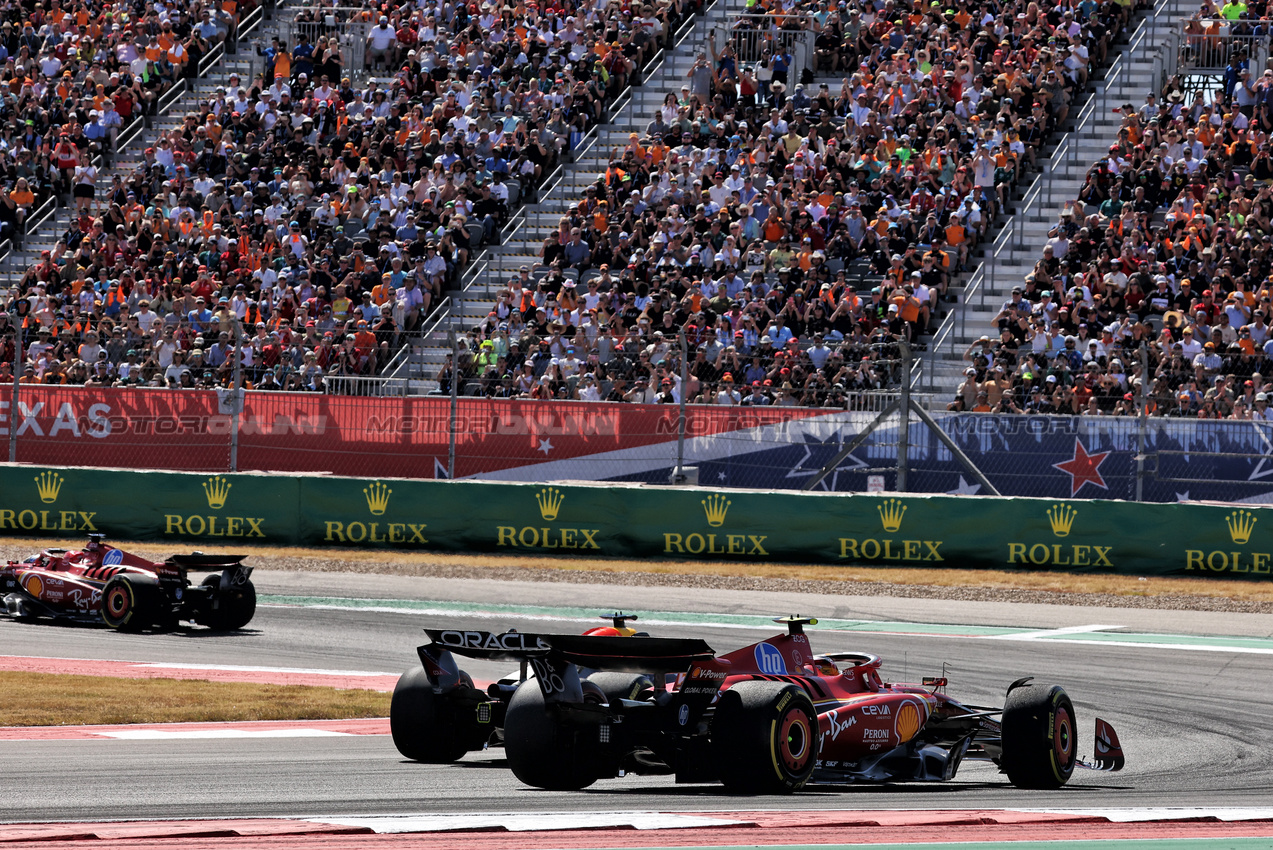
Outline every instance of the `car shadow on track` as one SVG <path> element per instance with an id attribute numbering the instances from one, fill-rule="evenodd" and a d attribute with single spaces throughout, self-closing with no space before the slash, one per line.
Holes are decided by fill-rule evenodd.
<path id="1" fill-rule="evenodd" d="M 841 797 L 846 794 L 867 795 L 899 794 L 908 795 L 959 795 L 971 792 L 1004 791 L 1011 792 L 1015 790 L 1010 784 L 998 782 L 968 782 L 940 784 L 927 783 L 895 784 L 829 784 L 807 785 L 797 792 L 802 799 L 812 796 Z M 648 796 L 694 798 L 718 797 L 735 798 L 748 795 L 731 793 L 718 785 L 676 785 L 614 788 L 608 787 L 592 787 L 577 793 L 634 797 Z M 1077 785 L 1071 783 L 1054 793 L 1095 792 L 1105 793 L 1121 790 L 1132 790 L 1132 786 L 1094 785 Z"/>

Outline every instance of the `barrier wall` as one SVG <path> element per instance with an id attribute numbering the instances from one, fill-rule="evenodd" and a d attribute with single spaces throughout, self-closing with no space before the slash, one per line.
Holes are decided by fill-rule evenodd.
<path id="1" fill-rule="evenodd" d="M 192 544 L 204 551 L 231 550 L 245 543 L 261 543 L 690 559 L 1074 570 L 1145 575 L 1187 575 L 1268 579 L 1273 561 L 1273 511 L 1191 504 L 1151 505 L 1123 502 L 933 496 L 849 495 L 632 486 L 544 485 L 247 474 L 221 475 L 32 467 L 0 465 L 0 533 L 76 539 L 96 530 L 114 539 L 172 541 L 175 552 Z"/>

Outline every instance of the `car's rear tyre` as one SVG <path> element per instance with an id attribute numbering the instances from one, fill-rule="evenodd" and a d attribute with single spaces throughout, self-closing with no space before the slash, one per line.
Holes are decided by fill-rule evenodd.
<path id="1" fill-rule="evenodd" d="M 200 622 L 213 630 L 224 631 L 238 630 L 246 626 L 254 616 L 256 605 L 256 595 L 253 583 L 249 580 L 222 590 L 221 585 L 221 576 L 214 574 L 206 577 L 200 586 L 208 588 L 209 602 Z"/>
<path id="2" fill-rule="evenodd" d="M 108 580 L 103 587 L 99 614 L 107 626 L 120 631 L 138 631 L 159 622 L 164 612 L 164 596 L 157 578 L 136 573 L 117 575 Z"/>
<path id="3" fill-rule="evenodd" d="M 393 741 L 399 752 L 406 758 L 426 763 L 447 763 L 459 760 L 474 744 L 476 719 L 466 721 L 462 711 L 446 694 L 435 694 L 424 667 L 416 667 L 403 674 L 398 681 L 391 700 L 390 718 Z M 460 672 L 461 680 L 467 687 L 472 688 L 472 680 L 466 673 Z"/>
<path id="4" fill-rule="evenodd" d="M 642 694 L 652 692 L 654 687 L 651 678 L 645 675 L 614 672 L 599 672 L 591 675 L 586 681 L 598 687 L 605 697 L 607 704 L 615 704 L 619 699 L 637 700 L 642 698 Z"/>
<path id="5" fill-rule="evenodd" d="M 808 694 L 795 684 L 746 680 L 722 692 L 716 705 L 710 735 L 713 758 L 720 780 L 731 792 L 751 794 L 787 794 L 799 789 L 808 781 L 815 767 L 819 742 L 816 711 Z"/>
<path id="6" fill-rule="evenodd" d="M 598 727 L 594 725 L 573 726 L 560 722 L 549 709 L 538 683 L 532 679 L 525 682 L 514 693 L 506 713 L 504 731 L 505 750 L 510 768 L 516 777 L 525 784 L 550 790 L 578 790 L 593 784 L 602 773 L 597 751 L 596 735 Z M 586 703 L 608 704 L 608 700 L 599 686 L 588 680 L 581 682 Z"/>
<path id="7" fill-rule="evenodd" d="M 1000 765 L 1014 786 L 1029 789 L 1055 789 L 1067 784 L 1076 766 L 1077 736 L 1074 709 L 1070 698 L 1060 686 L 1026 684 L 1013 689 L 1008 695 L 1002 717 L 1002 750 Z"/>

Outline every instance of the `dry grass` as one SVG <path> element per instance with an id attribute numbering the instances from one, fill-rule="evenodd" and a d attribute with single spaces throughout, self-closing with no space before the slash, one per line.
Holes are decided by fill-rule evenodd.
<path id="1" fill-rule="evenodd" d="M 166 679 L 138 679 L 0 671 L 0 726 L 43 726 L 180 722 L 340 719 L 388 716 L 390 694 L 364 690 L 340 690 L 326 687 L 287 686 Z"/>
<path id="2" fill-rule="evenodd" d="M 1148 577 L 1021 570 L 1003 571 L 989 570 L 835 566 L 803 564 L 602 558 L 484 554 L 472 555 L 435 552 L 258 546 L 236 544 L 235 550 L 249 553 L 251 563 L 262 569 L 412 575 L 436 574 L 438 568 L 469 570 L 479 575 L 487 570 L 506 579 L 510 570 L 550 571 L 587 582 L 589 573 L 616 573 L 679 576 L 738 577 L 843 583 L 848 594 L 853 584 L 887 584 L 921 587 L 1038 591 L 1066 594 L 1092 594 L 1131 597 L 1201 597 L 1273 604 L 1273 582 L 1221 580 L 1204 577 Z M 9 538 L 0 543 L 0 556 L 17 557 L 51 545 L 79 547 L 83 540 L 58 541 Z M 120 543 L 131 551 L 159 559 L 177 551 L 172 544 Z"/>

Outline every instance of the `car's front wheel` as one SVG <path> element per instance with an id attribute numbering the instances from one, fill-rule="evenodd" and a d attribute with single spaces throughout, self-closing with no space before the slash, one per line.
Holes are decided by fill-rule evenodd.
<path id="1" fill-rule="evenodd" d="M 1056 789 L 1066 784 L 1074 771 L 1076 761 L 1077 739 L 1074 709 L 1070 698 L 1060 686 L 1026 684 L 1013 689 L 1008 695 L 1002 717 L 1002 751 L 1000 765 L 1014 786 L 1030 789 Z"/>

